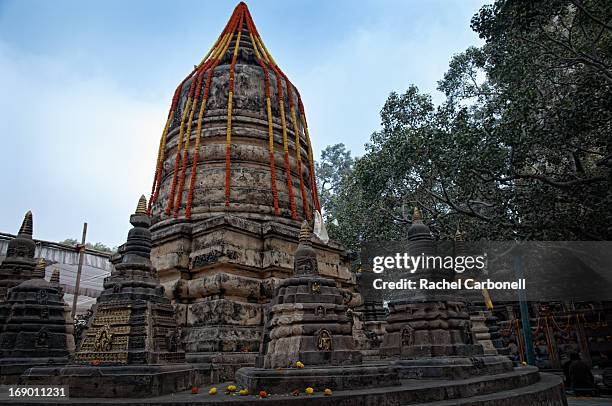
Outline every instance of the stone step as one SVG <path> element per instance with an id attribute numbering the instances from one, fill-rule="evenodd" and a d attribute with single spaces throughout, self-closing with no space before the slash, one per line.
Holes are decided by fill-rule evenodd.
<path id="1" fill-rule="evenodd" d="M 531 406 L 568 405 L 563 392 L 554 390 L 559 384 L 560 378 L 552 374 L 541 374 L 540 380 L 534 384 L 521 388 L 504 391 L 461 399 L 457 399 L 415 404 L 409 404 L 412 406 L 514 406 L 518 405 L 525 406 Z"/>
<path id="2" fill-rule="evenodd" d="M 484 376 L 461 380 L 404 380 L 401 386 L 360 389 L 349 391 L 335 391 L 332 396 L 324 396 L 320 388 L 311 396 L 305 395 L 304 389 L 313 384 L 305 380 L 299 396 L 295 397 L 290 394 L 273 394 L 263 402 L 254 393 L 247 396 L 228 396 L 223 391 L 229 383 L 213 385 L 219 389 L 216 396 L 207 395 L 211 386 L 201 387 L 199 394 L 194 395 L 189 392 L 183 392 L 146 399 L 78 399 L 78 394 L 71 392 L 66 404 L 75 405 L 108 404 L 122 405 L 127 404 L 136 406 L 153 405 L 232 405 L 256 406 L 264 403 L 269 406 L 295 405 L 348 406 L 370 406 L 375 405 L 448 406 L 452 405 L 469 406 L 566 406 L 560 377 L 550 374 L 539 374 L 536 367 L 520 367 L 511 372 L 490 376 Z M 21 399 L 20 405 L 29 404 Z"/>

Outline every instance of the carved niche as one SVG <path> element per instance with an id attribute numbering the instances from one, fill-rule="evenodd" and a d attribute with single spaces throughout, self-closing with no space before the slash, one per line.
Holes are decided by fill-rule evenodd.
<path id="1" fill-rule="evenodd" d="M 94 351 L 99 352 L 106 352 L 112 350 L 112 344 L 113 336 L 108 325 L 100 329 L 97 333 L 95 338 L 94 347 Z"/>
<path id="2" fill-rule="evenodd" d="M 317 349 L 320 351 L 331 351 L 332 349 L 332 338 L 331 334 L 328 330 L 324 329 L 323 329 L 319 331 L 317 338 Z"/>
<path id="3" fill-rule="evenodd" d="M 48 347 L 49 335 L 46 328 L 44 327 L 39 330 L 39 331 L 36 338 L 36 347 L 44 347 L 44 348 Z"/>
<path id="4" fill-rule="evenodd" d="M 318 275 L 318 264 L 316 258 L 307 256 L 301 257 L 298 256 L 294 262 L 294 273 L 297 275 Z"/>
<path id="5" fill-rule="evenodd" d="M 401 331 L 401 346 L 404 347 L 408 347 L 413 345 L 414 343 L 414 329 L 410 326 L 405 326 Z"/>

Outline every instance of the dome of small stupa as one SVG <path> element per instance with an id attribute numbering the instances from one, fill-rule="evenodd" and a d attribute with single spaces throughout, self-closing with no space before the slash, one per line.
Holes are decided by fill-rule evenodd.
<path id="1" fill-rule="evenodd" d="M 265 220 L 282 218 L 297 221 L 313 218 L 313 210 L 320 210 L 317 195 L 313 156 L 304 109 L 299 92 L 276 63 L 258 32 L 246 4 L 241 2 L 235 9 L 229 21 L 208 53 L 176 89 L 166 124 L 161 137 L 152 193 L 148 208 L 154 223 L 172 218 L 197 219 L 230 212 L 248 218 Z"/>

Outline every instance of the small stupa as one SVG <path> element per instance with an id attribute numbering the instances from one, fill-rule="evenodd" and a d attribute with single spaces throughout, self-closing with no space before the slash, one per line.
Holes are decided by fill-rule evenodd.
<path id="1" fill-rule="evenodd" d="M 178 351 L 179 339 L 174 312 L 169 300 L 164 295 L 164 290 L 150 261 L 151 237 L 149 229 L 150 221 L 146 211 L 146 200 L 143 195 L 139 201 L 136 211 L 130 218 L 130 222 L 133 226 L 128 235 L 127 241 L 120 249 L 121 259 L 110 276 L 105 279 L 103 291 L 98 299 L 96 308 L 90 325 L 82 344 L 75 357 L 76 362 L 90 363 L 95 361 L 102 365 L 109 364 L 152 364 L 168 362 L 180 362 L 184 360 L 184 352 Z"/>
<path id="2" fill-rule="evenodd" d="M 10 254 L 2 267 L 6 275 L 10 275 L 7 270 L 20 271 L 5 279 L 4 287 L 14 285 L 7 290 L 8 297 L 0 306 L 0 379 L 0 383 L 17 383 L 21 374 L 29 368 L 36 366 L 66 364 L 74 349 L 73 324 L 70 319 L 70 311 L 63 298 L 64 293 L 59 284 L 59 270 L 55 271 L 49 282 L 44 279 L 45 260 L 41 260 L 37 263 L 34 259 L 34 243 L 32 239 L 32 214 L 28 211 L 17 238 L 10 242 L 9 250 Z M 16 285 L 14 283 L 25 277 L 30 277 Z"/>
<path id="3" fill-rule="evenodd" d="M 347 314 L 346 300 L 333 279 L 322 277 L 318 270 L 317 254 L 311 244 L 312 232 L 308 221 L 304 220 L 299 235 L 299 243 L 294 258 L 294 276 L 279 282 L 273 299 L 267 311 L 267 321 L 263 347 L 263 368 L 242 368 L 235 373 L 237 382 L 250 390 L 288 391 L 301 386 L 306 375 L 313 386 L 318 388 L 349 389 L 353 387 L 370 387 L 382 384 L 387 385 L 398 383 L 396 374 L 385 366 L 363 366 L 361 352 L 355 349 L 352 333 L 351 320 Z"/>
<path id="4" fill-rule="evenodd" d="M 466 305 L 459 296 L 444 291 L 424 290 L 405 298 L 393 300 L 388 304 L 390 312 L 387 321 L 386 331 L 381 350 L 383 354 L 388 356 L 411 357 L 461 356 L 470 356 L 482 354 L 482 347 L 474 343 L 469 316 Z M 408 231 L 408 248 L 412 256 L 434 256 L 436 251 L 432 235 L 428 226 L 424 224 L 420 210 L 415 207 L 412 224 Z M 419 278 L 425 278 L 431 281 L 439 281 L 443 279 L 454 280 L 454 271 L 420 268 L 414 275 Z"/>
<path id="5" fill-rule="evenodd" d="M 180 331 L 177 327 L 173 308 L 169 299 L 164 296 L 164 288 L 160 285 L 157 273 L 150 260 L 151 242 L 150 219 L 146 209 L 146 200 L 143 195 L 138 202 L 136 212 L 129 218 L 133 228 L 129 231 L 127 241 L 119 250 L 119 257 L 110 276 L 104 280 L 104 289 L 97 301 L 92 319 L 80 347 L 74 357 L 74 364 L 63 368 L 33 368 L 26 373 L 28 383 L 33 384 L 41 382 L 68 385 L 85 396 L 111 397 L 118 396 L 151 396 L 187 389 L 195 380 L 195 370 L 180 363 L 184 361 L 184 353 L 181 348 Z M 53 280 L 60 282 L 54 275 Z"/>
<path id="6" fill-rule="evenodd" d="M 492 303 L 487 289 L 480 291 L 472 291 L 464 292 L 462 295 L 467 303 L 475 341 L 483 347 L 484 355 L 508 355 L 508 349 L 504 346 L 498 323 L 498 318 L 492 313 Z M 457 257 L 468 255 L 465 238 L 465 233 L 458 229 L 455 234 L 454 241 L 454 255 Z M 482 275 L 469 275 L 469 273 L 462 277 L 472 277 L 478 280 L 482 278 Z"/>
<path id="7" fill-rule="evenodd" d="M 28 211 L 25 215 L 22 224 L 16 237 L 9 242 L 6 257 L 0 265 L 0 303 L 8 298 L 8 290 L 12 287 L 20 283 L 33 277 L 37 262 L 35 258 L 35 253 L 36 245 L 32 238 L 33 230 L 33 219 L 32 212 Z"/>

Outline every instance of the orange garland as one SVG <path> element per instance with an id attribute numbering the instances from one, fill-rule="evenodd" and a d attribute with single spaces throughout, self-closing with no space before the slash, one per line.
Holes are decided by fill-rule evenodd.
<path id="1" fill-rule="evenodd" d="M 265 87 L 267 113 L 269 141 L 269 154 L 271 177 L 271 185 L 273 196 L 273 202 L 275 215 L 279 215 L 278 193 L 276 185 L 275 164 L 274 142 L 273 125 L 271 108 L 270 89 L 270 83 L 269 72 L 264 61 L 262 59 L 263 54 L 258 50 L 257 43 L 253 36 L 256 32 L 253 22 L 247 10 L 246 9 L 247 21 L 247 27 L 257 59 L 264 73 Z"/>
<path id="2" fill-rule="evenodd" d="M 176 189 L 178 177 L 179 167 L 181 160 L 181 152 L 183 140 L 184 130 L 184 123 L 187 116 L 188 111 L 190 111 L 192 101 L 192 97 L 195 90 L 196 81 L 193 77 L 185 105 L 181 116 L 181 120 L 179 125 L 179 129 L 177 151 L 176 155 L 174 172 L 171 187 L 170 195 L 167 204 L 165 212 L 166 216 L 170 214 L 174 200 Z"/>
<path id="3" fill-rule="evenodd" d="M 200 101 L 197 125 L 185 215 L 188 220 L 191 216 L 191 211 L 199 157 L 204 113 L 214 70 L 226 52 L 232 39 L 236 37 L 230 69 L 225 164 L 225 207 L 230 205 L 231 177 L 231 133 L 235 68 L 243 26 L 245 22 L 259 64 L 264 72 L 265 81 L 271 179 L 271 187 L 274 200 L 274 213 L 280 215 L 275 170 L 274 133 L 270 89 L 270 70 L 274 72 L 277 80 L 277 95 L 280 109 L 283 139 L 284 160 L 291 214 L 293 219 L 297 219 L 297 212 L 292 180 L 287 137 L 287 129 L 282 81 L 284 79 L 289 102 L 291 118 L 296 138 L 296 152 L 300 186 L 305 218 L 312 219 L 308 204 L 302 170 L 300 130 L 292 95 L 292 84 L 276 63 L 266 48 L 255 26 L 248 8 L 241 2 L 236 8 L 221 34 L 209 52 L 176 89 L 166 123 L 160 141 L 154 178 L 148 209 L 149 214 L 158 198 L 161 185 L 165 151 L 169 129 L 175 119 L 181 94 L 186 81 L 192 79 L 186 102 L 180 118 L 176 157 L 170 192 L 165 210 L 167 216 L 174 209 L 174 218 L 178 217 L 180 210 L 190 152 L 191 131 L 196 109 Z M 299 114 L 307 144 L 311 194 L 314 209 L 320 210 L 314 175 L 314 163 L 308 130 L 300 96 L 296 89 L 299 105 Z M 205 73 L 208 76 L 202 93 L 202 84 Z M 184 120 L 188 120 L 187 127 Z"/>
<path id="4" fill-rule="evenodd" d="M 286 122 L 284 103 L 284 98 L 282 86 L 282 81 L 284 76 L 279 69 L 273 66 L 273 69 L 275 73 L 277 85 L 277 97 L 279 102 L 282 128 L 284 157 L 285 168 L 290 206 L 292 219 L 297 219 L 297 212 L 296 208 L 291 175 L 290 168 L 288 146 Z M 288 81 L 285 80 L 288 95 L 291 95 Z"/>
<path id="5" fill-rule="evenodd" d="M 225 177 L 225 206 L 229 208 L 230 202 L 230 184 L 231 180 L 230 165 L 231 141 L 232 110 L 233 91 L 234 85 L 235 66 L 237 58 L 238 49 L 239 47 L 244 17 L 244 13 L 240 11 L 240 21 L 238 27 L 238 34 L 236 40 L 230 67 L 229 88 L 228 100 L 227 127 L 226 146 L 225 169 L 226 170 Z"/>
<path id="6" fill-rule="evenodd" d="M 309 159 L 310 173 L 311 190 L 313 195 L 314 205 L 316 210 L 320 212 L 320 204 L 319 202 L 316 181 L 314 174 L 314 161 L 312 149 L 312 145 L 310 139 L 307 122 L 306 121 L 304 108 L 299 91 L 298 93 L 298 101 L 300 113 L 301 120 L 303 124 L 304 131 L 307 142 Z"/>
<path id="7" fill-rule="evenodd" d="M 198 121 L 196 133 L 196 141 L 194 149 L 194 155 L 191 172 L 190 180 L 190 184 L 185 215 L 187 219 L 191 219 L 191 209 L 195 182 L 197 175 L 197 165 L 199 157 L 199 153 L 202 129 L 203 119 L 213 74 L 216 67 L 229 46 L 230 41 L 233 35 L 229 35 L 221 43 L 222 45 L 220 49 L 215 51 L 210 68 L 208 71 L 206 82 L 198 115 Z"/>
<path id="8" fill-rule="evenodd" d="M 183 152 L 181 173 L 178 190 L 174 204 L 174 218 L 177 218 L 182 199 L 185 180 L 185 175 L 188 161 L 189 147 L 191 136 L 191 129 L 193 120 L 193 116 L 195 112 L 197 103 L 201 89 L 201 85 L 204 69 L 201 69 L 193 80 L 196 83 L 195 88 L 196 89 L 192 104 L 191 110 L 189 115 L 185 138 L 186 136 Z"/>

